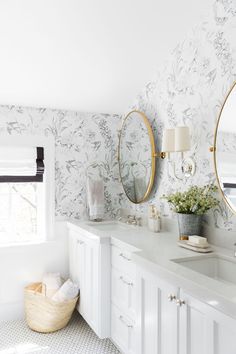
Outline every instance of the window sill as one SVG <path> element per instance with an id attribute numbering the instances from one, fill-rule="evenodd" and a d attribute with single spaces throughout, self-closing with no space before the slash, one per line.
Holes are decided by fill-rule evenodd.
<path id="1" fill-rule="evenodd" d="M 12 243 L 0 243 L 0 252 L 6 250 L 6 251 L 11 250 L 21 250 L 29 247 L 40 246 L 49 245 L 56 242 L 57 241 L 55 237 L 54 239 L 48 240 L 43 239 L 35 241 L 30 242 Z"/>

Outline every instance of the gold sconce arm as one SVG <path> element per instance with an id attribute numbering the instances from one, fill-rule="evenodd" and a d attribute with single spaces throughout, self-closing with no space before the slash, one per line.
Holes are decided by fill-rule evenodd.
<path id="1" fill-rule="evenodd" d="M 155 152 L 153 156 L 157 158 L 165 159 L 166 155 L 166 153 L 164 152 Z"/>

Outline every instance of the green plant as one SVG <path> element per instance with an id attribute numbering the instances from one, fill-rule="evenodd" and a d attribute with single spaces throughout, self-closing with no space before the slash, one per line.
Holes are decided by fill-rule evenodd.
<path id="1" fill-rule="evenodd" d="M 173 210 L 177 213 L 190 214 L 201 215 L 205 213 L 219 204 L 219 200 L 214 197 L 214 193 L 219 189 L 213 185 L 206 185 L 202 187 L 196 186 L 190 187 L 187 191 L 183 192 L 177 192 L 167 195 L 163 195 L 162 199 L 166 199 L 171 206 Z"/>

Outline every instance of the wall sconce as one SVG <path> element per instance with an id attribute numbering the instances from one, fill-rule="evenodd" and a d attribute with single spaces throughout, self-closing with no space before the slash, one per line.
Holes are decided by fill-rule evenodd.
<path id="1" fill-rule="evenodd" d="M 191 147 L 190 134 L 189 127 L 185 126 L 181 126 L 169 129 L 165 129 L 163 132 L 162 151 L 167 154 L 168 160 L 168 174 L 169 172 L 169 166 L 172 166 L 173 173 L 176 178 L 182 180 L 185 178 L 189 178 L 190 176 L 194 175 L 196 168 L 196 164 L 192 158 L 184 158 L 184 152 L 190 151 Z M 180 167 L 183 177 L 178 176 L 176 170 L 176 162 L 170 159 L 170 154 L 173 153 L 180 152 L 181 154 L 181 165 Z"/>
<path id="2" fill-rule="evenodd" d="M 170 153 L 174 151 L 175 151 L 175 129 L 171 129 L 173 128 L 169 129 L 165 129 L 163 132 L 162 147 L 162 151 L 165 152 L 169 160 L 170 156 Z"/>

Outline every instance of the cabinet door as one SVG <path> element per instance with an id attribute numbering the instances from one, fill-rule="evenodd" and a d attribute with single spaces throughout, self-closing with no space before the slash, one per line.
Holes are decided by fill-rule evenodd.
<path id="1" fill-rule="evenodd" d="M 161 280 L 140 268 L 137 271 L 137 295 L 137 316 L 138 320 L 137 325 L 138 338 L 137 353 L 142 354 L 178 354 L 178 316 L 179 310 L 176 304 L 174 297 L 178 298 L 178 289 Z M 168 301 L 172 298 L 172 301 Z"/>
<path id="2" fill-rule="evenodd" d="M 77 251 L 76 256 L 77 257 L 76 264 L 77 265 L 76 272 L 80 289 L 80 297 L 78 305 L 78 309 L 82 316 L 85 318 L 89 307 L 87 296 L 88 289 L 87 286 L 87 281 L 86 276 L 87 278 L 86 253 L 86 241 L 82 238 L 77 237 L 76 243 L 76 247 Z"/>
<path id="3" fill-rule="evenodd" d="M 180 340 L 180 354 L 213 354 L 212 349 L 212 344 L 211 321 L 208 316 L 206 309 L 206 305 L 188 295 L 181 290 L 180 293 L 180 300 L 185 302 L 180 306 L 180 334 L 179 332 Z"/>
<path id="4" fill-rule="evenodd" d="M 80 292 L 80 297 L 78 306 L 78 310 L 82 313 L 86 313 L 86 307 L 88 307 L 86 304 L 86 291 L 87 293 L 86 284 L 86 243 L 83 237 L 81 237 L 76 233 L 71 232 L 69 236 L 69 262 L 70 278 L 75 282 L 79 284 Z"/>
<path id="5" fill-rule="evenodd" d="M 84 249 L 85 263 L 84 261 L 85 268 L 83 274 L 84 278 L 83 280 L 85 287 L 85 297 L 84 301 L 86 305 L 86 319 L 92 328 L 97 332 L 98 327 L 99 313 L 98 315 L 100 303 L 99 305 L 98 282 L 99 281 L 98 274 L 99 270 L 98 266 L 99 248 L 99 244 L 90 240 L 86 240 L 84 244 Z"/>
<path id="6" fill-rule="evenodd" d="M 233 319 L 216 310 L 210 306 L 203 303 L 182 291 L 181 290 L 180 297 L 185 303 L 180 309 L 180 353 L 183 354 L 236 354 L 236 320 Z"/>
<path id="7" fill-rule="evenodd" d="M 227 316 L 220 316 L 224 318 L 216 318 L 218 317 L 218 316 L 214 318 L 213 332 L 213 336 L 214 342 L 212 354 L 214 353 L 221 354 L 235 354 L 236 352 L 236 321 L 232 319 L 228 318 L 225 318 Z"/>
<path id="8" fill-rule="evenodd" d="M 78 253 L 77 246 L 77 238 L 75 237 L 70 233 L 69 236 L 69 273 L 70 279 L 74 282 L 79 283 L 79 279 L 78 268 L 79 268 L 78 263 L 78 258 L 77 251 Z"/>
<path id="9" fill-rule="evenodd" d="M 70 243 L 69 247 L 70 255 L 70 276 L 72 280 L 78 283 L 80 288 L 80 297 L 78 307 L 80 313 L 91 326 L 95 329 L 97 324 L 98 316 L 98 302 L 97 304 L 98 296 L 98 254 L 99 252 L 97 243 L 90 240 L 83 236 L 76 233 L 70 233 Z"/>

